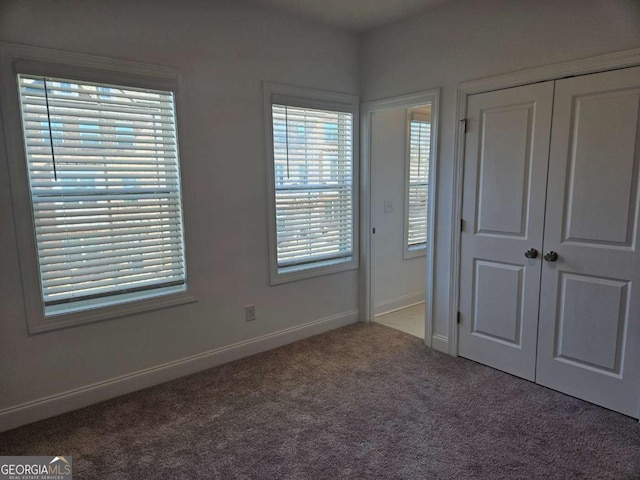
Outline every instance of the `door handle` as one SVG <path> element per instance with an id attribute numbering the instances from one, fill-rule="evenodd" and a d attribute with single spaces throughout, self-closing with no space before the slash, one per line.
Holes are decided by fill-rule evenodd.
<path id="1" fill-rule="evenodd" d="M 529 248 L 524 254 L 525 257 L 529 259 L 534 259 L 538 257 L 538 250 L 534 248 Z"/>
<path id="2" fill-rule="evenodd" d="M 550 251 L 544 254 L 544 258 L 546 261 L 553 262 L 557 261 L 559 257 L 556 251 Z"/>

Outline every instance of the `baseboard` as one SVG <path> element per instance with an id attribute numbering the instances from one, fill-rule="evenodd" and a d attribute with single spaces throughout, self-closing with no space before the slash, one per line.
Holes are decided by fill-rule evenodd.
<path id="1" fill-rule="evenodd" d="M 432 337 L 432 348 L 438 351 L 449 354 L 449 344 L 448 337 L 446 337 L 441 335 L 435 334 Z"/>
<path id="2" fill-rule="evenodd" d="M 421 291 L 378 302 L 375 303 L 374 310 L 375 317 L 393 312 L 401 309 L 420 304 L 425 302 L 425 291 Z"/>
<path id="3" fill-rule="evenodd" d="M 354 310 L 321 319 L 305 324 L 276 332 L 160 365 L 65 392 L 0 410 L 0 432 L 87 406 L 96 403 L 172 380 L 242 358 L 269 350 L 315 335 L 344 326 L 358 322 L 359 312 Z"/>

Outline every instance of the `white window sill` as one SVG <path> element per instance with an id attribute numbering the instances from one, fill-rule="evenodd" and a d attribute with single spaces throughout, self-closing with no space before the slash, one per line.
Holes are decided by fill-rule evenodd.
<path id="1" fill-rule="evenodd" d="M 320 262 L 310 265 L 305 265 L 290 267 L 278 268 L 276 273 L 271 275 L 270 282 L 272 286 L 316 277 L 326 275 L 357 269 L 359 268 L 358 263 L 352 256 L 346 259 L 336 260 L 329 260 L 324 262 Z"/>
<path id="2" fill-rule="evenodd" d="M 403 259 L 407 260 L 424 256 L 426 256 L 427 252 L 426 245 L 422 245 L 417 247 L 405 247 L 404 255 Z"/>
<path id="3" fill-rule="evenodd" d="M 112 300 L 78 302 L 78 304 L 66 304 L 53 307 L 49 307 L 47 314 L 35 325 L 31 325 L 28 333 L 33 334 L 105 320 L 157 310 L 180 305 L 197 302 L 196 298 L 191 295 L 182 287 L 161 289 L 156 292 L 140 292 L 136 294 L 123 295 L 119 302 L 114 304 Z"/>

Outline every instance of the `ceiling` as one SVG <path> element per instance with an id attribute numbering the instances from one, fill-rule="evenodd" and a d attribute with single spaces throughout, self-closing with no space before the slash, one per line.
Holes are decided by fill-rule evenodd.
<path id="1" fill-rule="evenodd" d="M 304 17 L 348 31 L 361 32 L 400 20 L 451 0 L 250 0 L 252 3 Z"/>

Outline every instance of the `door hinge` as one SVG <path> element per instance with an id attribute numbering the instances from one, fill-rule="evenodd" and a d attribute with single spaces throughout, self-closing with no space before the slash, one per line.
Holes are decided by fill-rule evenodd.
<path id="1" fill-rule="evenodd" d="M 461 314 L 458 310 L 457 315 L 457 324 L 460 324 L 461 322 Z"/>
<path id="2" fill-rule="evenodd" d="M 465 118 L 466 119 L 461 119 L 460 122 L 462 122 L 462 126 L 464 134 L 465 133 L 467 133 L 467 119 Z"/>

